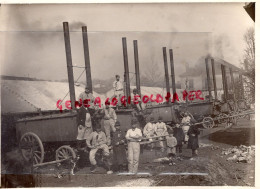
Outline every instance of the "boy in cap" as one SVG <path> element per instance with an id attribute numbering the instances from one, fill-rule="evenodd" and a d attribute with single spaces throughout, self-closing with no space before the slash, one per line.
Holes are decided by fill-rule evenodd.
<path id="1" fill-rule="evenodd" d="M 136 119 L 132 119 L 131 124 L 132 128 L 127 131 L 125 138 L 127 139 L 128 143 L 128 169 L 129 173 L 134 174 L 136 174 L 138 170 L 139 161 L 140 149 L 140 144 L 139 142 L 142 137 L 142 133 L 140 129 L 136 127 L 138 127 L 138 122 Z"/>
<path id="2" fill-rule="evenodd" d="M 173 159 L 176 155 L 176 148 L 175 146 L 177 145 L 177 141 L 175 137 L 173 135 L 173 130 L 170 130 L 169 132 L 169 136 L 166 136 L 166 139 L 167 151 L 170 162 L 169 165 L 173 165 Z"/>
<path id="3" fill-rule="evenodd" d="M 109 155 L 109 149 L 106 143 L 107 143 L 107 141 L 105 133 L 102 131 L 100 126 L 99 125 L 96 129 L 96 131 L 92 132 L 89 138 L 89 139 L 86 140 L 87 144 L 87 146 L 91 149 L 89 155 L 89 159 L 92 166 L 91 168 L 91 172 L 93 173 L 95 172 L 97 167 L 97 163 L 95 157 L 96 153 L 99 149 L 102 150 L 106 164 L 107 174 L 111 174 L 114 173 L 110 170 Z"/>
<path id="4" fill-rule="evenodd" d="M 126 163 L 127 161 L 126 156 L 125 145 L 125 137 L 123 132 L 120 128 L 120 123 L 118 120 L 115 124 L 116 131 L 113 134 L 112 138 L 113 154 L 113 167 L 114 171 L 122 171 L 123 167 Z"/>
<path id="5" fill-rule="evenodd" d="M 177 123 L 175 128 L 173 129 L 174 133 L 174 135 L 177 140 L 176 150 L 179 154 L 180 156 L 182 153 L 182 142 L 184 141 L 185 137 L 184 133 L 182 128 L 181 128 L 179 123 Z"/>
<path id="6" fill-rule="evenodd" d="M 163 117 L 159 116 L 158 121 L 155 127 L 155 132 L 157 136 L 162 136 L 167 134 L 167 128 L 165 123 L 163 121 L 162 123 L 162 118 Z M 164 144 L 162 140 L 162 138 L 158 138 L 162 141 L 159 142 L 160 148 L 161 146 L 161 151 L 164 152 Z"/>

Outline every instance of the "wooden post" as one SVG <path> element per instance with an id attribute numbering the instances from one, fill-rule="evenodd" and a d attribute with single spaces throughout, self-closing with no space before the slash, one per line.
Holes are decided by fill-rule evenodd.
<path id="1" fill-rule="evenodd" d="M 83 26 L 82 29 L 83 43 L 84 53 L 85 61 L 86 77 L 86 84 L 89 89 L 90 93 L 93 93 L 92 83 L 91 72 L 90 61 L 89 50 L 88 41 L 87 26 Z"/>
<path id="2" fill-rule="evenodd" d="M 170 60 L 171 72 L 172 86 L 173 96 L 176 92 L 176 88 L 175 75 L 174 66 L 173 51 L 171 48 L 169 51 L 170 56 Z"/>
<path id="3" fill-rule="evenodd" d="M 240 92 L 240 98 L 243 99 L 244 99 L 244 87 L 242 75 L 243 74 L 239 73 L 239 81 L 241 89 Z"/>
<path id="4" fill-rule="evenodd" d="M 138 92 L 139 95 L 141 95 L 140 79 L 139 64 L 138 49 L 138 45 L 137 40 L 135 40 L 133 41 L 134 49 L 134 54 L 135 64 L 136 80 L 136 85 Z"/>
<path id="5" fill-rule="evenodd" d="M 127 100 L 129 96 L 131 96 L 130 90 L 130 86 L 129 71 L 128 62 L 127 47 L 127 42 L 125 37 L 123 37 L 122 40 L 123 50 L 124 66 L 125 73 L 123 74 L 125 74 L 126 90 L 126 94 Z M 128 106 L 130 105 L 127 102 Z"/>
<path id="6" fill-rule="evenodd" d="M 65 48 L 67 64 L 68 79 L 69 83 L 69 87 L 70 95 L 71 105 L 72 109 L 75 109 L 75 94 L 74 81 L 73 70 L 72 61 L 71 48 L 70 41 L 69 26 L 68 22 L 63 22 L 64 38 L 65 44 Z"/>
<path id="7" fill-rule="evenodd" d="M 210 77 L 208 63 L 208 58 L 205 59 L 206 68 L 207 80 L 207 84 L 209 95 L 209 101 L 212 101 L 211 86 Z"/>
<path id="8" fill-rule="evenodd" d="M 166 47 L 163 47 L 163 52 L 164 64 L 165 72 L 166 86 L 167 93 L 170 93 L 169 77 L 168 71 L 167 56 Z"/>
<path id="9" fill-rule="evenodd" d="M 217 89 L 216 80 L 215 65 L 213 57 L 211 60 L 212 72 L 213 78 L 214 92 L 215 100 L 218 100 L 217 93 Z"/>

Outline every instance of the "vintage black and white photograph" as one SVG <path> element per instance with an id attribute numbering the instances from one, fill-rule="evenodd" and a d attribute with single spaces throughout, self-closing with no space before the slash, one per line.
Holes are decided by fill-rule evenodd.
<path id="1" fill-rule="evenodd" d="M 119 3 L 47 4 L 1 4 L 0 9 L 1 116 L 1 187 L 110 187 L 173 186 L 255 186 L 255 2 L 197 3 L 161 3 Z"/>

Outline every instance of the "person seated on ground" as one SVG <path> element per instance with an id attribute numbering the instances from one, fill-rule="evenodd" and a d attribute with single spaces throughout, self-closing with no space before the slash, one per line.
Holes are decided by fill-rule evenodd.
<path id="1" fill-rule="evenodd" d="M 93 173 L 95 172 L 97 167 L 97 163 L 95 157 L 98 150 L 102 150 L 104 158 L 105 167 L 107 170 L 107 174 L 111 174 L 113 173 L 110 168 L 111 164 L 109 160 L 110 156 L 109 149 L 106 143 L 107 143 L 107 141 L 105 133 L 102 131 L 101 130 L 101 126 L 100 126 L 96 128 L 96 131 L 92 132 L 89 138 L 89 139 L 86 140 L 87 144 L 87 146 L 91 149 L 89 155 L 89 159 L 92 166 L 91 168 L 91 172 Z"/>
<path id="2" fill-rule="evenodd" d="M 185 138 L 185 136 L 182 128 L 181 128 L 179 123 L 177 123 L 175 128 L 173 129 L 175 138 L 177 139 L 176 152 L 179 153 L 179 156 L 183 155 L 182 154 L 182 144 Z"/>
<path id="3" fill-rule="evenodd" d="M 118 172 L 123 171 L 123 170 L 127 163 L 126 153 L 125 144 L 126 143 L 125 139 L 125 135 L 121 129 L 120 127 L 120 123 L 118 120 L 115 124 L 116 131 L 113 134 L 112 132 L 112 137 L 113 155 L 113 171 L 115 172 L 120 171 Z"/>
<path id="4" fill-rule="evenodd" d="M 168 134 L 166 125 L 163 121 L 162 123 L 162 118 L 163 117 L 159 116 L 158 121 L 155 126 L 155 132 L 157 136 L 163 136 L 167 134 Z M 161 140 L 164 138 L 160 137 L 159 140 L 160 140 L 159 143 L 160 147 L 162 152 L 164 152 L 165 148 L 164 145 L 164 141 Z"/>
<path id="5" fill-rule="evenodd" d="M 151 116 L 150 121 L 148 117 L 147 119 L 148 120 L 143 130 L 143 133 L 146 138 L 150 138 L 155 136 L 156 135 L 155 132 L 155 125 L 153 124 L 154 120 L 153 116 L 152 118 Z M 152 151 L 154 147 L 154 143 L 151 143 L 150 146 L 151 147 L 151 151 Z M 149 141 L 153 141 L 153 139 L 149 139 Z"/>
<path id="6" fill-rule="evenodd" d="M 169 136 L 166 136 L 167 154 L 168 152 L 169 162 L 170 160 L 169 165 L 173 165 L 173 159 L 176 155 L 176 149 L 177 141 L 175 137 L 173 136 L 173 132 L 171 129 L 169 132 Z"/>
<path id="7" fill-rule="evenodd" d="M 198 136 L 200 133 L 200 132 L 197 126 L 196 125 L 192 125 L 189 129 L 187 134 L 188 134 L 189 137 L 188 144 L 187 148 L 192 150 L 192 157 L 194 157 L 198 156 L 198 150 L 197 150 L 199 147 Z"/>
<path id="8" fill-rule="evenodd" d="M 107 145 L 110 146 L 111 144 L 111 131 L 115 132 L 116 128 L 115 130 L 115 124 L 117 120 L 117 116 L 115 111 L 114 109 L 110 107 L 110 102 L 108 101 L 105 102 L 104 117 L 104 128 L 107 139 Z"/>

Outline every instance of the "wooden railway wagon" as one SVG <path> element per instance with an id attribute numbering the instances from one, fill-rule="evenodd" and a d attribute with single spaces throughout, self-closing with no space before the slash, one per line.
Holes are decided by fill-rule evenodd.
<path id="1" fill-rule="evenodd" d="M 77 124 L 77 113 L 73 112 L 69 112 L 67 113 L 63 113 L 48 115 L 44 115 L 21 119 L 16 122 L 16 135 L 20 145 L 25 142 L 30 145 L 32 145 L 33 163 L 34 165 L 43 163 L 46 154 L 50 147 L 56 147 L 56 151 L 55 155 L 56 161 L 61 161 L 70 158 L 76 158 L 76 154 L 74 150 L 76 146 L 76 140 L 78 131 Z M 22 153 L 25 159 L 27 159 L 25 151 L 22 150 Z"/>

